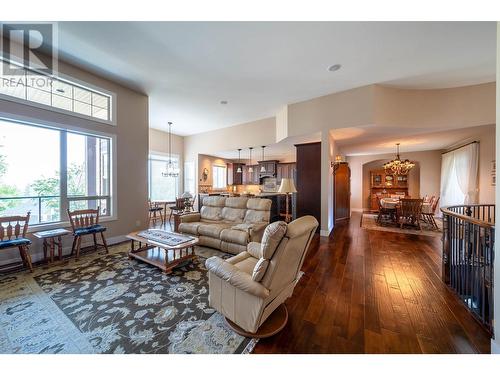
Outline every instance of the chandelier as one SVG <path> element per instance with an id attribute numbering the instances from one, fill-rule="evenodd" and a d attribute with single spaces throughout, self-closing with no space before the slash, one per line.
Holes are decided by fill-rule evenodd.
<path id="1" fill-rule="evenodd" d="M 399 149 L 400 143 L 396 143 L 397 151 L 396 158 L 384 164 L 383 167 L 385 171 L 390 173 L 394 175 L 406 175 L 416 164 L 407 159 L 403 160 L 400 159 Z"/>
<path id="2" fill-rule="evenodd" d="M 171 149 L 172 151 L 171 140 L 171 130 L 172 122 L 168 122 L 169 127 L 168 136 L 168 155 L 169 153 L 167 166 L 165 172 L 162 172 L 162 176 L 165 177 L 178 177 L 179 175 L 179 169 L 173 165 L 172 160 L 172 156 Z"/>

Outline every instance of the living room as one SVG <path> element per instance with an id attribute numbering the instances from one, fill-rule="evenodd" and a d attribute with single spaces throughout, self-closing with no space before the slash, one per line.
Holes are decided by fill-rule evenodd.
<path id="1" fill-rule="evenodd" d="M 25 22 L 1 21 L 2 61 L 0 103 L 0 353 L 10 360 L 12 354 L 109 354 L 110 364 L 128 357 L 119 354 L 211 354 L 194 360 L 201 367 L 223 354 L 308 354 L 421 354 L 408 358 L 428 358 L 427 354 L 498 354 L 498 325 L 495 238 L 497 75 L 497 22 L 487 21 L 386 22 L 382 21 L 231 22 L 136 20 L 127 16 L 117 22 L 87 18 L 75 22 L 70 13 L 45 23 L 27 15 Z M 162 362 L 183 366 L 185 356 L 160 356 Z M 12 19 L 21 17 L 13 8 Z"/>

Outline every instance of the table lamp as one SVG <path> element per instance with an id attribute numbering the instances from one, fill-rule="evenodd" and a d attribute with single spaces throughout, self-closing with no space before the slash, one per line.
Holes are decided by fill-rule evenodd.
<path id="1" fill-rule="evenodd" d="M 296 193 L 297 191 L 292 178 L 282 178 L 281 184 L 279 188 L 278 192 L 286 194 L 286 209 L 285 222 L 289 223 L 291 218 L 291 216 L 289 213 L 289 197 L 291 193 Z"/>

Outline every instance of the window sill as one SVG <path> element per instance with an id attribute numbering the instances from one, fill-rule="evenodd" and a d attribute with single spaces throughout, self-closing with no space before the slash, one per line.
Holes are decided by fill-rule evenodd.
<path id="1" fill-rule="evenodd" d="M 69 221 L 63 221 L 65 222 L 60 222 L 41 224 L 36 224 L 28 227 L 28 229 L 27 233 L 33 233 L 42 231 L 55 229 L 62 228 L 68 229 L 72 227 Z M 102 223 L 106 222 L 110 222 L 118 220 L 116 216 L 110 216 L 108 217 L 100 217 L 100 218 L 99 222 Z"/>

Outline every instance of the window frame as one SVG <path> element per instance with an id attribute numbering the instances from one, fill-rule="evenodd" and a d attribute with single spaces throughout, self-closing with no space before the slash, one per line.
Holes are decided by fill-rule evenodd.
<path id="1" fill-rule="evenodd" d="M 215 190 L 226 190 L 227 188 L 227 165 L 217 164 L 213 164 L 212 167 L 212 188 Z M 225 185 L 221 187 L 216 187 L 215 184 L 215 171 L 216 167 L 218 169 L 222 169 L 224 170 L 225 180 Z"/>
<path id="2" fill-rule="evenodd" d="M 61 132 L 60 134 L 69 132 L 71 133 L 110 139 L 109 176 L 110 176 L 109 183 L 110 198 L 109 198 L 111 214 L 106 216 L 100 216 L 100 222 L 108 222 L 118 220 L 117 187 L 117 168 L 116 164 L 117 158 L 117 150 L 116 135 L 99 131 L 84 129 L 74 126 L 55 122 L 49 122 L 44 120 L 34 119 L 24 116 L 0 111 L 0 120 L 17 123 L 20 125 L 25 125 L 45 128 Z M 31 233 L 43 230 L 48 230 L 62 227 L 67 228 L 71 226 L 69 219 L 65 213 L 71 199 L 67 194 L 66 186 L 67 182 L 66 174 L 68 169 L 61 170 L 60 175 L 61 212 L 62 216 L 60 221 L 47 223 L 33 224 L 29 224 L 28 233 Z M 65 143 L 60 142 L 60 163 L 67 160 L 67 148 Z M 63 184 L 65 188 L 64 193 L 66 197 L 62 198 L 63 190 Z M 92 199 L 92 196 L 85 196 L 87 200 Z"/>
<path id="3" fill-rule="evenodd" d="M 0 63 L 10 63 L 21 66 L 26 72 L 33 72 L 40 75 L 44 75 L 70 85 L 89 90 L 98 94 L 104 95 L 110 97 L 110 106 L 109 111 L 110 119 L 106 120 L 72 111 L 21 98 L 0 93 L 0 100 L 4 100 L 29 106 L 62 114 L 80 118 L 95 122 L 113 126 L 117 126 L 117 95 L 116 93 L 80 80 L 60 72 L 56 74 L 51 75 L 29 68 L 27 68 L 16 62 L 7 60 L 0 56 Z"/>

